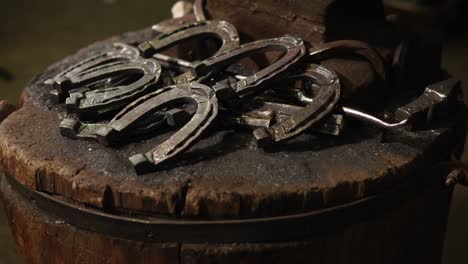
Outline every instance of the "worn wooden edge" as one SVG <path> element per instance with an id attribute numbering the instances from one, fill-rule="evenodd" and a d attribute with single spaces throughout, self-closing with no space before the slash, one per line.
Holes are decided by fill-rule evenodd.
<path id="1" fill-rule="evenodd" d="M 0 194 L 8 219 L 9 224 L 23 259 L 24 263 L 150 263 L 178 263 L 179 257 L 180 243 L 148 243 L 144 241 L 136 241 L 123 239 L 85 230 L 69 224 L 37 208 L 31 200 L 26 200 L 17 193 L 5 182 L 5 178 L 1 177 Z"/>
<path id="2" fill-rule="evenodd" d="M 185 199 L 185 211 L 190 215 L 199 215 L 200 208 L 206 208 L 216 214 L 222 214 L 240 207 L 239 195 L 234 192 L 223 192 L 222 196 L 192 185 L 188 188 L 184 186 L 188 183 L 181 182 L 179 186 L 171 186 L 163 192 L 156 190 L 149 192 L 137 191 L 144 186 L 136 179 L 132 179 L 126 183 L 122 183 L 115 179 L 90 170 L 78 162 L 69 161 L 65 163 L 56 158 L 55 160 L 41 159 L 31 160 L 36 154 L 27 149 L 13 145 L 4 137 L 0 142 L 0 153 L 3 165 L 10 174 L 29 188 L 58 195 L 70 193 L 63 198 L 105 209 L 107 204 L 113 204 L 114 206 L 137 211 L 144 208 L 157 213 L 173 215 L 178 199 Z M 11 122 L 6 123 L 16 130 L 34 129 L 21 120 L 32 118 L 29 114 L 24 118 L 18 118 L 26 112 L 38 112 L 34 110 L 28 110 L 28 108 L 35 109 L 33 104 L 26 102 L 22 108 L 12 116 Z M 333 198 L 333 193 L 322 194 L 322 189 L 316 189 L 311 192 L 294 194 L 295 189 L 290 193 L 286 192 L 278 193 L 280 196 L 279 201 L 292 195 L 320 199 L 320 195 L 327 195 L 329 202 Z M 391 167 L 408 161 L 399 161 L 394 156 Z M 246 194 L 252 199 L 268 199 L 268 197 L 253 198 L 256 194 Z M 50 126 L 58 125 L 58 119 L 54 117 L 54 122 L 49 122 Z M 144 201 L 151 205 L 145 208 L 142 202 Z M 105 178 L 104 185 L 97 180 Z M 182 195 L 184 187 L 186 188 L 186 197 Z M 109 202 L 105 199 L 118 199 Z M 56 115 L 50 111 L 51 116 Z M 23 126 L 18 128 L 18 123 Z M 263 203 L 259 200 L 256 204 Z M 47 141 L 41 144 L 47 145 Z M 352 186 L 344 186 L 345 189 Z M 17 133 L 11 131 L 8 133 Z"/>
<path id="3" fill-rule="evenodd" d="M 38 208 L 29 200 L 25 199 L 13 190 L 2 176 L 0 187 L 0 193 L 14 236 L 26 263 L 126 263 L 130 262 L 145 263 L 309 263 L 313 260 L 322 263 L 401 263 L 401 261 L 410 261 L 414 263 L 439 263 L 442 255 L 442 247 L 452 188 L 444 186 L 442 181 L 435 181 L 423 187 L 409 199 L 405 200 L 402 205 L 357 222 L 353 222 L 343 228 L 335 229 L 324 229 L 306 241 L 287 241 L 272 243 L 158 243 L 146 241 L 128 240 L 89 231 L 77 227 Z"/>
<path id="4" fill-rule="evenodd" d="M 0 103 L 0 123 L 3 121 L 10 115 L 18 109 L 17 106 L 14 105 L 4 100 L 1 100 Z"/>
<path id="5" fill-rule="evenodd" d="M 443 177 L 433 177 L 432 181 L 405 183 L 391 190 L 368 197 L 349 203 L 328 208 L 304 213 L 272 217 L 231 220 L 211 220 L 207 221 L 193 220 L 175 220 L 151 217 L 142 218 L 135 216 L 118 216 L 90 208 L 74 205 L 63 201 L 51 195 L 31 190 L 27 188 L 7 174 L 4 174 L 5 182 L 13 191 L 21 195 L 24 199 L 32 201 L 40 209 L 73 225 L 83 229 L 125 239 L 140 240 L 151 242 L 213 243 L 267 242 L 299 240 L 305 240 L 326 230 L 334 230 L 375 216 L 399 206 L 406 200 L 419 195 L 424 186 L 431 184 L 443 184 L 447 173 L 443 168 L 437 170 L 437 174 Z M 273 234 L 271 230 L 277 230 Z"/>
<path id="6" fill-rule="evenodd" d="M 344 202 L 348 198 L 342 196 L 350 189 L 360 188 L 365 185 L 372 186 L 369 179 L 361 182 L 357 179 L 355 183 L 349 182 L 341 187 L 336 186 L 334 192 L 315 189 L 311 192 L 297 193 L 297 189 L 293 189 L 290 193 L 284 191 L 275 194 L 276 198 L 262 196 L 254 193 L 248 194 L 240 199 L 236 189 L 231 192 L 223 191 L 221 195 L 202 188 L 204 185 L 196 186 L 192 185 L 188 186 L 183 182 L 178 186 L 174 186 L 159 193 L 155 190 L 150 193 L 137 191 L 145 185 L 135 179 L 126 183 L 119 182 L 109 177 L 101 187 L 94 182 L 99 177 L 106 177 L 106 175 L 100 175 L 81 167 L 80 163 L 70 163 L 65 164 L 59 160 L 46 160 L 31 162 L 31 149 L 18 148 L 8 144 L 12 142 L 0 139 L 0 155 L 7 171 L 28 188 L 61 196 L 66 200 L 113 211 L 105 205 L 112 204 L 125 210 L 138 211 L 144 208 L 157 214 L 173 214 L 177 204 L 184 203 L 183 210 L 189 215 L 217 215 L 236 217 L 245 199 L 251 199 L 253 204 L 278 202 L 286 199 L 292 212 L 300 212 L 305 210 L 303 199 L 323 199 L 328 206 Z M 441 132 L 437 139 L 428 146 L 424 154 L 419 157 L 408 160 L 403 157 L 387 157 L 389 166 L 381 172 L 374 171 L 377 178 L 380 173 L 390 173 L 386 170 L 394 170 L 393 175 L 400 175 L 391 181 L 396 182 L 418 171 L 426 162 L 433 162 L 448 155 L 451 149 L 444 147 L 444 153 L 436 151 L 444 146 L 456 146 L 461 139 L 453 132 L 461 129 L 455 127 Z M 26 102 L 23 108 L 13 114 L 6 122 L 16 123 L 13 127 L 17 128 L 18 119 L 14 119 L 14 115 L 21 115 L 24 108 L 33 107 L 30 103 Z M 116 198 L 137 199 L 135 202 L 119 203 L 107 200 Z M 268 208 L 258 208 L 267 212 L 255 216 L 268 216 Z M 79 186 L 81 177 L 85 178 L 87 183 Z M 67 189 L 72 196 L 62 196 Z M 344 177 L 350 176 L 339 172 L 333 172 Z M 147 207 L 140 202 L 144 202 L 151 205 Z M 118 188 L 110 187 L 112 184 Z M 292 201 L 298 201 L 297 205 Z"/>

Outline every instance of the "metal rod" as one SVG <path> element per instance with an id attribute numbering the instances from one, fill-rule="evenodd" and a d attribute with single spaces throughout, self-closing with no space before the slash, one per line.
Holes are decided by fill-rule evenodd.
<path id="1" fill-rule="evenodd" d="M 407 124 L 408 120 L 409 119 L 406 119 L 397 123 L 388 123 L 380 119 L 366 113 L 347 107 L 342 107 L 342 109 L 345 114 L 346 115 L 365 122 L 378 126 L 379 128 L 390 129 L 394 129 L 402 127 Z"/>

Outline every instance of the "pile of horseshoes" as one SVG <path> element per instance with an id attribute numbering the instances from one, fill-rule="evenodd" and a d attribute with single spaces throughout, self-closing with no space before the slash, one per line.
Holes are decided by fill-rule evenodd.
<path id="1" fill-rule="evenodd" d="M 407 105 L 398 108 L 394 114 L 384 120 L 373 115 L 340 104 L 342 89 L 339 78 L 333 70 L 321 65 L 320 62 L 337 54 L 353 54 L 368 60 L 381 82 L 388 82 L 391 68 L 374 48 L 363 42 L 352 40 L 344 40 L 315 45 L 305 43 L 300 37 L 288 35 L 241 44 L 237 29 L 227 21 L 208 21 L 196 3 L 195 14 L 198 21 L 176 27 L 155 26 L 162 33 L 153 39 L 134 46 L 123 43 L 118 43 L 94 53 L 51 78 L 46 83 L 51 86 L 51 93 L 60 104 L 65 104 L 70 115 L 60 123 L 61 135 L 71 138 L 96 141 L 106 145 L 112 145 L 169 127 L 176 131 L 173 135 L 147 152 L 128 157 L 138 173 L 147 173 L 186 150 L 200 138 L 216 120 L 221 119 L 234 126 L 246 126 L 252 128 L 254 138 L 263 145 L 287 140 L 307 131 L 337 135 L 342 134 L 344 117 L 356 118 L 383 129 L 412 129 L 412 124 L 422 120 L 426 123 L 430 122 L 436 110 L 447 104 L 459 91 L 459 81 L 451 79 L 428 86 L 422 95 Z M 202 60 L 189 61 L 163 54 L 165 50 L 196 38 L 208 36 L 218 39 L 221 45 L 214 54 Z M 278 51 L 282 56 L 267 66 L 255 72 L 238 61 L 269 51 Z M 303 81 L 301 88 L 290 84 L 297 81 Z M 403 56 L 400 51 L 394 56 Z"/>

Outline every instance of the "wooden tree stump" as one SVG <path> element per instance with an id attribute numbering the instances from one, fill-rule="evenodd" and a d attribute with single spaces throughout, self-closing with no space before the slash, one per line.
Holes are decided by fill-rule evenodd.
<path id="1" fill-rule="evenodd" d="M 96 43 L 53 65 L 30 82 L 23 95 L 23 106 L 0 123 L 0 158 L 6 174 L 1 183 L 1 191 L 8 217 L 22 255 L 27 263 L 246 263 L 439 263 L 452 188 L 443 185 L 448 171 L 432 167 L 439 162 L 448 160 L 453 152 L 462 145 L 465 134 L 465 122 L 455 115 L 439 127 L 414 133 L 419 145 L 383 141 L 381 132 L 371 128 L 353 129 L 343 136 L 335 138 L 303 135 L 271 152 L 257 148 L 249 132 L 213 131 L 164 170 L 140 176 L 136 175 L 126 157 L 143 152 L 158 142 L 157 137 L 137 141 L 114 148 L 108 148 L 96 143 L 68 139 L 61 136 L 58 127 L 66 109 L 51 100 L 50 89 L 44 82 L 68 66 L 117 41 L 132 44 L 151 39 L 157 32 L 145 29 Z M 237 25 L 243 35 L 253 39 L 288 33 L 305 33 L 304 28 L 324 21 L 338 1 L 240 1 L 236 6 L 224 1 L 207 1 L 208 13 L 215 19 L 226 19 Z M 349 57 L 324 62 L 336 67 L 341 76 L 350 76 L 349 85 L 357 90 L 375 86 L 367 62 L 357 61 L 352 68 Z M 310 43 L 328 40 L 327 31 L 340 23 L 332 20 L 304 36 Z M 393 53 L 394 43 L 384 42 L 381 47 L 383 55 Z M 383 12 L 372 13 L 364 21 L 382 21 Z M 246 7 L 255 7 L 251 14 L 242 13 Z M 253 28 L 251 19 L 265 22 Z M 375 38 L 375 44 L 382 40 L 379 34 L 366 38 Z M 321 20 L 311 20 L 308 11 Z M 247 20 L 243 22 L 236 16 L 244 16 Z M 373 11 L 381 9 L 378 3 Z M 294 15 L 284 17 L 284 12 Z"/>

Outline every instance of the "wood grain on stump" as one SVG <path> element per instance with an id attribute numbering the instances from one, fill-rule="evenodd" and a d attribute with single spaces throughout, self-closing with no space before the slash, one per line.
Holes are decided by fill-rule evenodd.
<path id="1" fill-rule="evenodd" d="M 14 191 L 3 178 L 0 185 L 2 196 L 9 222 L 25 263 L 178 263 L 312 263 L 310 262 L 345 264 L 360 263 L 380 263 L 384 264 L 403 263 L 418 263 L 439 264 L 442 256 L 442 247 L 451 193 L 451 189 L 438 185 L 427 186 L 418 191 L 416 197 L 408 200 L 393 210 L 387 210 L 383 214 L 365 218 L 363 221 L 347 225 L 343 228 L 321 232 L 305 241 L 287 241 L 279 243 L 192 244 L 168 243 L 154 243 L 121 239 L 77 228 L 39 209 Z"/>

